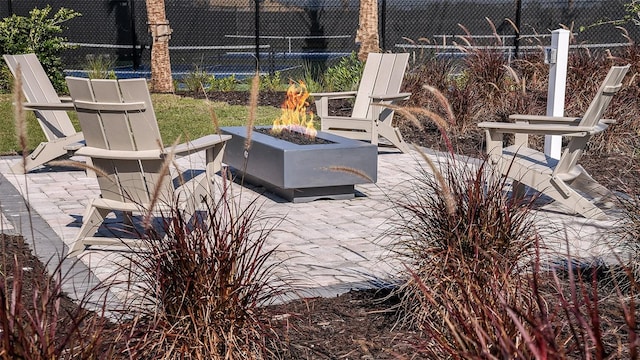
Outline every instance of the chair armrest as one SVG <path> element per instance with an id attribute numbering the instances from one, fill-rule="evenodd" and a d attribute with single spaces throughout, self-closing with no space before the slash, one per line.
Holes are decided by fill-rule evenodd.
<path id="1" fill-rule="evenodd" d="M 547 123 L 556 123 L 560 124 L 575 123 L 579 123 L 582 118 L 578 117 L 562 117 L 538 115 L 514 114 L 509 116 L 509 119 L 516 121 L 534 123 L 538 123 L 542 122 Z"/>
<path id="2" fill-rule="evenodd" d="M 146 111 L 146 102 L 131 102 L 121 103 L 103 102 L 81 101 L 73 101 L 76 108 L 81 110 L 96 111 L 103 111 L 107 112 L 111 111 L 115 112 L 130 111 Z"/>
<path id="3" fill-rule="evenodd" d="M 486 129 L 491 132 L 503 133 L 526 134 L 556 135 L 569 136 L 584 136 L 588 134 L 593 134 L 603 130 L 608 126 L 600 122 L 597 126 L 591 127 L 569 125 L 555 124 L 537 124 L 515 123 L 483 122 L 480 122 L 477 127 Z"/>
<path id="4" fill-rule="evenodd" d="M 97 158 L 119 160 L 149 160 L 164 159 L 165 153 L 159 149 L 139 151 L 112 150 L 108 150 L 100 148 L 90 147 L 85 146 L 77 150 L 75 154 L 77 155 L 88 156 L 92 158 Z"/>
<path id="5" fill-rule="evenodd" d="M 371 101 L 390 101 L 405 100 L 409 98 L 411 94 L 412 93 L 398 93 L 396 94 L 386 94 L 372 95 L 368 96 L 373 100 Z"/>
<path id="6" fill-rule="evenodd" d="M 225 142 L 231 139 L 231 135 L 223 135 L 211 134 L 188 142 L 177 145 L 175 148 L 168 147 L 164 149 L 165 153 L 173 151 L 176 156 L 180 157 L 185 156 L 213 147 L 218 144 Z"/>
<path id="7" fill-rule="evenodd" d="M 573 123 L 577 125 L 583 119 L 579 117 L 563 117 L 545 116 L 533 115 L 517 114 L 509 115 L 509 119 L 516 121 L 539 122 L 552 123 L 569 124 Z M 615 124 L 617 120 L 613 119 L 600 119 L 599 122 L 606 124 Z"/>
<path id="8" fill-rule="evenodd" d="M 23 103 L 23 105 L 26 110 L 37 111 L 52 110 L 67 111 L 71 111 L 75 110 L 73 103 L 66 102 L 64 103 Z"/>
<path id="9" fill-rule="evenodd" d="M 509 119 L 515 120 L 534 121 L 541 121 L 562 122 L 573 122 L 582 118 L 578 117 L 567 117 L 551 116 L 541 115 L 519 114 L 513 114 L 509 115 Z"/>
<path id="10" fill-rule="evenodd" d="M 346 92 L 338 92 L 316 93 L 310 93 L 310 96 L 322 98 L 337 99 L 352 98 L 356 96 L 357 95 L 357 91 L 348 91 Z"/>

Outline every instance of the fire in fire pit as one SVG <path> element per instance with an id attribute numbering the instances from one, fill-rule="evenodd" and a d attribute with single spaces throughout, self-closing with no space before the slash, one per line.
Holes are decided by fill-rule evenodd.
<path id="1" fill-rule="evenodd" d="M 308 104 L 307 100 L 310 95 L 307 89 L 306 84 L 302 81 L 291 83 L 286 93 L 286 98 L 281 108 L 282 112 L 280 118 L 275 120 L 271 129 L 271 133 L 275 135 L 280 133 L 284 130 L 299 132 L 311 138 L 315 138 L 317 134 L 313 121 L 314 114 L 307 110 Z"/>

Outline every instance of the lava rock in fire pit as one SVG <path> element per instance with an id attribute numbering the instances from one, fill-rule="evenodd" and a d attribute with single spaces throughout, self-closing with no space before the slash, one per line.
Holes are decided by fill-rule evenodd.
<path id="1" fill-rule="evenodd" d="M 278 133 L 274 133 L 271 129 L 267 128 L 254 128 L 254 131 L 286 141 L 296 144 L 301 145 L 328 144 L 334 143 L 328 140 L 317 137 L 312 137 L 308 135 L 292 130 L 284 129 Z"/>

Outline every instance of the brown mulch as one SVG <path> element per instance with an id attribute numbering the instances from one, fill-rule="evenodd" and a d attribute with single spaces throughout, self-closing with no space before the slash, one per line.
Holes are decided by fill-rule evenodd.
<path id="1" fill-rule="evenodd" d="M 392 359 L 403 358 L 420 359 L 419 355 L 415 354 L 415 347 L 423 341 L 418 333 L 395 326 L 399 316 L 392 310 L 394 302 L 385 297 L 385 292 L 369 290 L 365 291 L 353 291 L 333 298 L 308 298 L 270 307 L 269 312 L 278 337 L 285 342 L 284 357 L 292 359 Z M 49 280 L 45 266 L 33 255 L 20 236 L 2 236 L 2 261 L 0 265 L 0 274 L 10 285 L 14 268 L 14 257 L 24 270 L 23 293 L 24 303 L 29 305 L 34 290 Z M 622 190 L 638 186 L 638 160 L 630 157 L 618 156 L 595 156 L 587 154 L 582 162 L 597 180 L 614 189 Z M 445 150 L 441 136 L 436 128 L 419 131 L 407 124 L 401 124 L 406 141 L 438 150 Z M 452 144 L 457 153 L 476 157 L 481 156 L 484 139 L 480 132 L 451 140 Z M 214 101 L 223 101 L 233 104 L 247 104 L 249 95 L 245 92 L 209 93 L 209 98 Z M 259 101 L 260 105 L 279 106 L 285 96 L 281 93 L 262 92 Z M 77 305 L 64 295 L 61 299 L 64 310 L 61 321 L 65 322 L 64 313 L 71 313 Z M 345 100 L 331 110 L 337 113 L 349 113 L 349 103 Z"/>
<path id="2" fill-rule="evenodd" d="M 22 283 L 22 288 L 23 292 L 21 298 L 21 303 L 32 303 L 33 293 L 33 289 L 44 289 L 46 284 L 50 280 L 48 276 L 43 276 L 47 272 L 46 267 L 37 257 L 33 255 L 29 247 L 21 236 L 0 234 L 0 241 L 2 252 L 0 260 L 0 273 L 2 276 L 2 286 L 11 289 L 16 279 Z M 75 303 L 67 296 L 60 297 L 60 306 L 63 312 L 76 308 Z M 20 273 L 16 275 L 16 266 L 20 268 Z"/>
<path id="3" fill-rule="evenodd" d="M 280 337 L 285 336 L 285 353 L 288 359 L 397 359 L 412 354 L 409 358 L 423 359 L 414 354 L 415 349 L 422 341 L 420 333 L 397 326 L 398 315 L 393 309 L 394 301 L 384 300 L 389 291 L 377 290 L 363 290 L 350 292 L 333 298 L 320 298 L 302 299 L 282 305 L 274 306 L 269 309 L 279 321 L 276 330 Z"/>

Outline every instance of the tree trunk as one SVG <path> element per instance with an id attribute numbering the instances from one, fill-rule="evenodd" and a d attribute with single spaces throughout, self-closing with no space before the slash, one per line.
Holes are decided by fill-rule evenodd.
<path id="1" fill-rule="evenodd" d="M 377 0 L 360 0 L 359 19 L 359 27 L 356 36 L 356 42 L 361 44 L 358 54 L 358 58 L 362 61 L 366 60 L 367 56 L 370 52 L 380 52 L 379 41 L 378 11 Z"/>
<path id="2" fill-rule="evenodd" d="M 168 20 L 166 18 L 164 0 L 146 0 L 149 30 L 152 35 L 151 70 L 151 91 L 155 92 L 168 93 L 174 92 L 174 90 L 169 52 L 169 42 L 171 31 Z"/>

